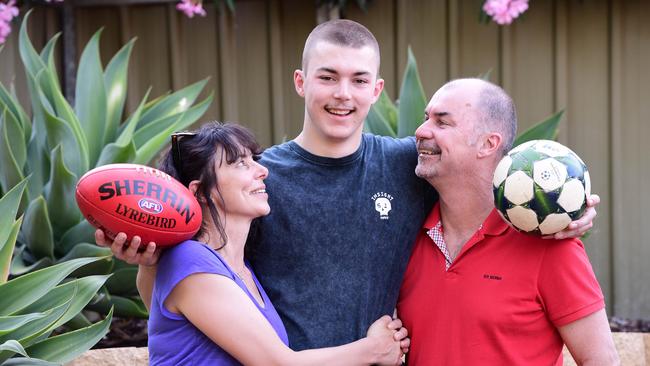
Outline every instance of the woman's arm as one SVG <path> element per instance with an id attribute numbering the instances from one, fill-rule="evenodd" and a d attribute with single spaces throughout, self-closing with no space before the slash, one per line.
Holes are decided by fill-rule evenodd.
<path id="1" fill-rule="evenodd" d="M 192 275 L 181 281 L 167 298 L 165 305 L 170 311 L 182 314 L 205 334 L 227 352 L 244 364 L 249 365 L 312 365 L 333 364 L 340 365 L 399 364 L 401 355 L 400 342 L 393 339 L 394 330 L 388 328 L 390 317 L 384 317 L 373 324 L 369 330 L 368 337 L 342 346 L 294 352 L 284 344 L 268 322 L 242 290 L 232 280 L 220 275 L 202 273 Z"/>
<path id="2" fill-rule="evenodd" d="M 156 275 L 157 266 L 153 266 L 139 265 L 137 274 L 136 279 L 136 285 L 139 294 L 144 304 L 148 311 L 150 310 L 151 306 L 153 287 Z"/>
<path id="3" fill-rule="evenodd" d="M 95 231 L 95 240 L 97 245 L 110 248 L 115 257 L 130 264 L 139 264 L 136 280 L 136 285 L 141 298 L 148 311 L 150 309 L 153 286 L 156 273 L 156 265 L 160 255 L 160 251 L 153 242 L 148 243 L 144 250 L 140 249 L 141 240 L 139 236 L 134 236 L 130 243 L 126 246 L 126 241 L 127 237 L 125 233 L 118 233 L 113 241 L 106 237 L 103 231 L 99 229 Z"/>

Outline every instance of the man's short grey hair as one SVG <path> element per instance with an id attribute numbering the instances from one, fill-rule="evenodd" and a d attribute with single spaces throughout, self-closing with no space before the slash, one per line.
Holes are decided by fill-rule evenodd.
<path id="1" fill-rule="evenodd" d="M 504 155 L 511 149 L 516 135 L 517 127 L 517 121 L 516 110 L 512 99 L 501 87 L 486 81 L 485 85 L 479 94 L 479 106 L 483 119 L 484 126 L 489 129 L 501 133 L 503 139 L 501 148 Z"/>
<path id="2" fill-rule="evenodd" d="M 380 54 L 378 42 L 372 33 L 364 26 L 354 21 L 343 19 L 338 19 L 325 22 L 315 27 L 309 35 L 305 43 L 302 56 L 302 69 L 306 71 L 309 57 L 309 52 L 318 42 L 323 41 L 336 45 L 354 48 L 358 49 L 367 46 L 371 47 L 376 53 L 379 67 L 379 62 Z"/>
<path id="3" fill-rule="evenodd" d="M 477 139 L 481 133 L 492 132 L 496 132 L 500 133 L 502 137 L 501 152 L 505 155 L 512 147 L 516 135 L 517 125 L 517 118 L 514 103 L 511 97 L 499 86 L 485 80 L 474 78 L 452 80 L 442 87 L 446 89 L 457 87 L 460 83 L 474 83 L 477 87 L 481 88 L 478 94 L 478 108 L 481 119 L 475 126 L 476 136 L 473 136 L 470 141 Z"/>

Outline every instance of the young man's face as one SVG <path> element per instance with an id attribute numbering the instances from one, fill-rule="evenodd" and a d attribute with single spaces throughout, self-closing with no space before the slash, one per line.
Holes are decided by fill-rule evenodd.
<path id="1" fill-rule="evenodd" d="M 361 133 L 364 121 L 369 111 L 370 106 L 376 101 L 383 88 L 383 79 L 377 79 L 377 72 L 379 64 L 379 55 L 370 47 L 354 48 L 335 45 L 328 42 L 322 41 L 315 44 L 308 53 L 304 70 L 297 70 L 294 74 L 294 81 L 297 93 L 305 98 L 305 127 L 323 139 L 344 141 Z"/>

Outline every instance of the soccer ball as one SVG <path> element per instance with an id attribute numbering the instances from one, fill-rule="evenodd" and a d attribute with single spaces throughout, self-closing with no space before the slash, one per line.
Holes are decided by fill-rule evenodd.
<path id="1" fill-rule="evenodd" d="M 519 231 L 543 235 L 553 234 L 566 228 L 570 222 L 583 214 L 586 207 L 586 199 L 590 194 L 591 186 L 589 174 L 586 165 L 573 151 L 559 143 L 547 140 L 534 140 L 522 144 L 514 148 L 501 160 L 496 169 L 493 180 L 493 189 L 495 205 L 503 218 Z"/>

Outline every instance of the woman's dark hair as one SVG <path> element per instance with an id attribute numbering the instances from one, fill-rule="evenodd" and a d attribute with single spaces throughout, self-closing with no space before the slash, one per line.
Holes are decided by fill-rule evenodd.
<path id="1" fill-rule="evenodd" d="M 214 224 L 220 236 L 219 240 L 224 247 L 228 240 L 223 224 L 220 219 L 215 205 L 211 198 L 211 190 L 216 187 L 223 207 L 224 202 L 218 189 L 219 181 L 214 169 L 217 162 L 221 163 L 225 160 L 226 164 L 232 164 L 250 151 L 254 157 L 258 156 L 262 151 L 252 132 L 245 127 L 232 123 L 222 123 L 214 121 L 205 124 L 198 130 L 191 132 L 180 132 L 172 135 L 172 146 L 161 159 L 159 169 L 181 182 L 184 186 L 189 187 L 190 182 L 197 180 L 201 182 L 196 193 L 197 198 L 204 198 Z M 205 228 L 202 224 L 201 229 L 197 232 L 196 237 L 204 233 Z"/>

